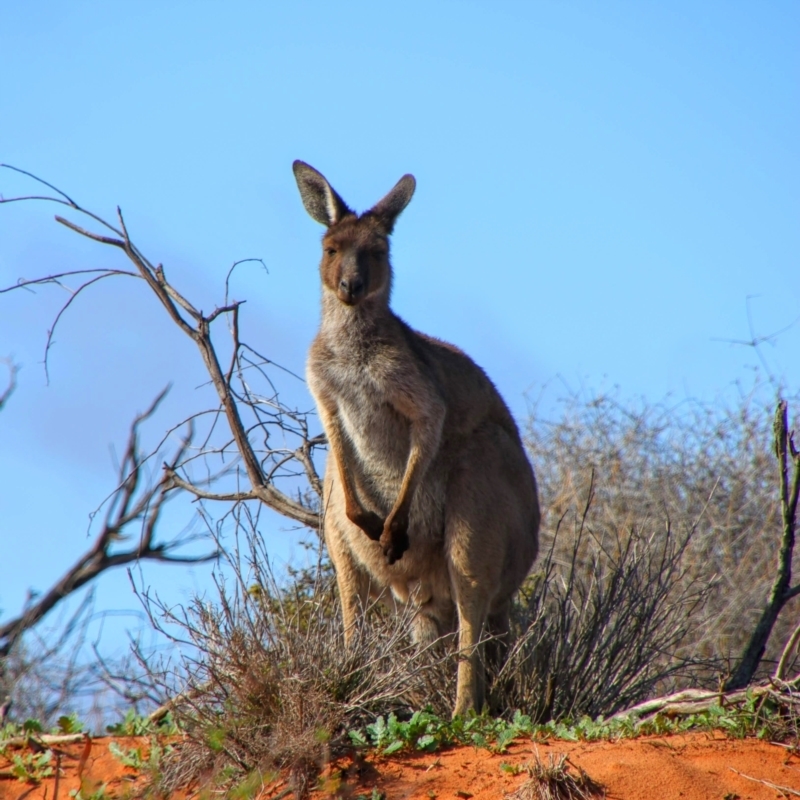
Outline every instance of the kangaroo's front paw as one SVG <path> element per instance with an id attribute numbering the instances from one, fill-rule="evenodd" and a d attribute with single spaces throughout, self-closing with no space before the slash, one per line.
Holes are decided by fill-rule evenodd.
<path id="1" fill-rule="evenodd" d="M 373 512 L 360 510 L 358 513 L 354 513 L 352 516 L 348 514 L 348 518 L 357 526 L 372 540 L 377 541 L 381 539 L 385 524 L 383 519 Z"/>
<path id="2" fill-rule="evenodd" d="M 404 552 L 409 549 L 408 525 L 407 521 L 402 521 L 395 519 L 387 521 L 379 541 L 388 564 L 391 565 L 401 558 Z"/>

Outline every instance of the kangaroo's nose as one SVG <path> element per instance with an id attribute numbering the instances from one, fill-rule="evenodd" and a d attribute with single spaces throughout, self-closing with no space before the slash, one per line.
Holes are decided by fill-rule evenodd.
<path id="1" fill-rule="evenodd" d="M 356 276 L 351 279 L 342 278 L 340 282 L 340 291 L 350 297 L 356 298 L 362 293 L 364 286 L 364 281 L 360 276 Z"/>

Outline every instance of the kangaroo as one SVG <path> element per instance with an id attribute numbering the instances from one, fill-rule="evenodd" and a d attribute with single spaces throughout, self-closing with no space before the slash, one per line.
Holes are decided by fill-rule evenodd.
<path id="1" fill-rule="evenodd" d="M 457 347 L 413 330 L 389 308 L 392 277 L 388 242 L 397 218 L 411 199 L 417 182 L 407 174 L 371 210 L 359 215 L 350 209 L 321 173 L 300 160 L 292 166 L 303 203 L 312 218 L 327 227 L 322 239 L 322 322 L 308 354 L 307 376 L 330 447 L 324 482 L 324 538 L 336 572 L 346 640 L 350 641 L 360 612 L 371 598 L 399 605 L 411 603 L 414 611 L 413 639 L 423 644 L 456 631 L 459 655 L 454 716 L 483 706 L 485 689 L 478 648 L 483 630 L 494 636 L 492 658 L 500 659 L 508 637 L 510 602 L 537 556 L 540 515 L 535 477 L 511 413 L 485 372 Z"/>

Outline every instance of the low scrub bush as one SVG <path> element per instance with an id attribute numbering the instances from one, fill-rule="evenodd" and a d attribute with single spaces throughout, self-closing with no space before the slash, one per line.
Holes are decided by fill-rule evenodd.
<path id="1" fill-rule="evenodd" d="M 570 398 L 558 422 L 534 421 L 528 431 L 528 443 L 539 480 L 544 515 L 541 554 L 515 605 L 510 653 L 499 674 L 492 676 L 491 706 L 508 720 L 528 718 L 531 725 L 610 716 L 653 695 L 686 686 L 717 687 L 741 653 L 774 578 L 781 524 L 770 415 L 746 397 L 733 409 L 697 405 L 625 407 L 611 396 Z M 226 787 L 288 767 L 300 796 L 319 767 L 342 745 L 380 739 L 382 748 L 431 747 L 460 737 L 445 723 L 454 695 L 455 658 L 451 641 L 420 650 L 409 641 L 410 613 L 394 617 L 378 606 L 367 610 L 352 647 L 345 647 L 331 567 L 321 549 L 317 565 L 276 582 L 255 523 L 244 503 L 235 510 L 236 529 L 247 547 L 228 549 L 228 569 L 219 574 L 215 601 L 198 599 L 178 612 L 145 597 L 155 624 L 183 645 L 182 662 L 176 669 L 149 669 L 172 693 L 181 688 L 172 712 L 186 734 L 186 743 L 160 765 L 164 791 L 211 774 Z M 488 735 L 489 723 L 468 722 L 463 735 L 508 738 L 514 722 L 505 733 Z M 791 625 L 786 621 L 774 634 L 768 657 L 779 653 Z"/>
<path id="2" fill-rule="evenodd" d="M 164 685 L 183 687 L 172 713 L 188 739 L 184 747 L 162 763 L 162 789 L 168 791 L 211 773 L 229 786 L 255 773 L 266 774 L 277 768 L 289 768 L 298 794 L 304 794 L 309 779 L 347 739 L 346 732 L 390 712 L 408 716 L 409 709 L 427 706 L 442 714 L 448 711 L 454 689 L 454 665 L 440 644 L 420 650 L 409 641 L 410 615 L 391 616 L 375 608 L 347 648 L 329 567 L 307 570 L 287 586 L 275 582 L 261 538 L 252 528 L 247 538 L 246 564 L 230 558 L 228 578 L 218 580 L 218 599 L 212 603 L 198 599 L 179 613 L 148 599 L 156 624 L 176 641 L 183 641 L 186 654 L 177 670 L 151 669 L 151 674 Z"/>
<path id="3" fill-rule="evenodd" d="M 692 619 L 706 601 L 710 588 L 696 580 L 684 580 L 683 562 L 693 531 L 676 536 L 669 528 L 662 531 L 633 526 L 627 529 L 590 521 L 594 494 L 590 483 L 584 507 L 569 526 L 567 514 L 559 520 L 548 549 L 540 558 L 537 569 L 523 588 L 515 608 L 514 625 L 517 639 L 499 675 L 494 679 L 495 695 L 494 705 L 502 709 L 522 709 L 539 721 L 569 717 L 610 715 L 648 697 L 657 686 L 688 667 L 687 658 L 675 655 L 692 628 Z"/>
<path id="4" fill-rule="evenodd" d="M 760 616 L 776 573 L 782 525 L 777 462 L 773 445 L 773 410 L 756 402 L 754 391 L 730 405 L 687 402 L 674 405 L 622 404 L 615 395 L 571 396 L 554 422 L 533 418 L 526 437 L 537 472 L 545 515 L 541 535 L 546 559 L 535 571 L 547 577 L 551 600 L 544 617 L 572 601 L 574 621 L 591 621 L 587 636 L 609 612 L 608 600 L 614 599 L 620 624 L 612 637 L 606 624 L 594 633 L 604 641 L 602 659 L 610 662 L 624 644 L 624 658 L 646 662 L 653 681 L 648 690 L 645 681 L 628 698 L 658 689 L 669 692 L 676 683 L 714 687 L 731 672 Z M 793 601 L 775 627 L 759 674 L 769 674 L 795 624 L 797 601 Z M 626 621 L 646 626 L 653 645 L 641 651 L 625 638 Z M 575 642 L 574 623 L 560 622 L 562 635 Z M 550 674 L 574 675 L 558 660 Z M 790 398 L 789 408 L 798 409 L 798 398 Z M 649 603 L 640 593 L 652 594 L 656 603 Z M 534 591 L 534 608 L 543 608 Z M 592 712 L 576 699 L 580 711 Z M 594 597 L 587 612 L 585 598 Z M 565 535 L 565 524 L 575 533 Z"/>

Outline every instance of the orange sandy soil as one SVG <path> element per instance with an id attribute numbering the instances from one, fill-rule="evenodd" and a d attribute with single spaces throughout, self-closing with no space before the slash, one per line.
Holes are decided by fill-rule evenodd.
<path id="1" fill-rule="evenodd" d="M 501 768 L 501 764 L 523 765 L 537 751 L 543 762 L 549 754 L 567 753 L 571 761 L 604 787 L 608 800 L 764 800 L 800 796 L 800 756 L 788 747 L 755 740 L 732 740 L 720 734 L 702 733 L 678 736 L 648 737 L 612 742 L 570 743 L 555 741 L 544 743 L 516 742 L 503 755 L 465 746 L 427 754 L 360 759 L 346 758 L 327 766 L 326 789 L 312 792 L 314 800 L 334 797 L 356 799 L 360 794 L 370 798 L 375 787 L 389 800 L 448 800 L 453 799 L 496 800 L 519 787 L 526 779 L 526 773 L 515 775 Z M 105 783 L 108 798 L 134 798 L 143 794 L 146 779 L 120 764 L 108 751 L 109 738 L 97 738 L 88 745 L 81 743 L 54 748 L 61 769 L 57 787 L 54 777 L 32 786 L 10 778 L 0 778 L 0 800 L 67 800 L 83 781 L 84 798 Z M 286 796 L 285 780 L 264 786 L 257 800 Z M 117 737 L 120 748 L 129 749 L 144 744 L 146 740 Z M 0 773 L 9 768 L 9 760 L 0 755 Z"/>

